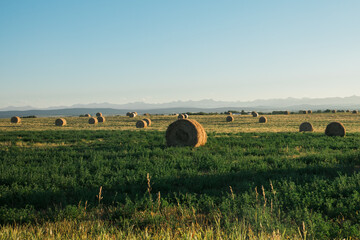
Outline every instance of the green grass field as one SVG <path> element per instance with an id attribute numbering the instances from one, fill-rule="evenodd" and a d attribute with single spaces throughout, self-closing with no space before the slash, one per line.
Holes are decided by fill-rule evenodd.
<path id="1" fill-rule="evenodd" d="M 359 115 L 348 113 L 324 114 L 269 115 L 267 124 L 260 124 L 252 116 L 235 116 L 235 122 L 226 123 L 224 115 L 189 116 L 202 124 L 208 134 L 207 145 L 195 149 L 187 147 L 166 147 L 165 130 L 170 123 L 176 120 L 176 116 L 152 116 L 153 127 L 140 130 L 135 128 L 136 120 L 144 118 L 108 117 L 105 123 L 94 126 L 87 124 L 87 118 L 67 117 L 68 125 L 61 127 L 54 126 L 55 118 L 23 119 L 21 124 L 15 125 L 10 123 L 9 119 L 0 119 L 0 239 L 63 239 L 67 238 L 132 239 L 172 239 L 176 238 L 189 239 L 360 239 L 360 128 Z M 332 121 L 341 121 L 347 129 L 346 138 L 324 136 L 325 126 Z M 298 133 L 298 126 L 305 121 L 313 122 L 315 133 Z"/>

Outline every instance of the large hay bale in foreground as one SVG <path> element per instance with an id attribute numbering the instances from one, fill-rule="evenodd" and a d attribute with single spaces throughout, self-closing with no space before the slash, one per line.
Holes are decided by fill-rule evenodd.
<path id="1" fill-rule="evenodd" d="M 85 114 L 85 117 L 91 117 L 91 115 L 89 114 Z"/>
<path id="2" fill-rule="evenodd" d="M 168 126 L 166 133 L 166 141 L 168 146 L 186 146 L 197 147 L 205 145 L 207 141 L 207 135 L 202 125 L 195 120 L 191 119 L 179 119 Z"/>
<path id="3" fill-rule="evenodd" d="M 97 112 L 99 113 L 96 113 L 96 117 L 100 117 L 103 116 L 101 112 Z"/>
<path id="4" fill-rule="evenodd" d="M 226 117 L 226 121 L 229 122 L 233 122 L 234 121 L 234 117 L 231 115 L 230 115 Z"/>
<path id="5" fill-rule="evenodd" d="M 353 110 L 352 113 L 354 114 L 358 114 L 358 110 Z"/>
<path id="6" fill-rule="evenodd" d="M 97 117 L 98 122 L 101 123 L 106 121 L 105 117 L 101 116 L 99 117 Z"/>
<path id="7" fill-rule="evenodd" d="M 325 134 L 328 136 L 339 136 L 344 137 L 346 134 L 346 130 L 343 124 L 339 122 L 333 122 L 329 124 L 328 124 L 325 130 Z"/>
<path id="8" fill-rule="evenodd" d="M 55 124 L 57 126 L 65 126 L 67 123 L 65 119 L 63 118 L 58 118 L 60 119 L 56 119 Z"/>
<path id="9" fill-rule="evenodd" d="M 178 117 L 178 119 L 185 119 L 185 115 L 183 114 L 179 114 Z"/>
<path id="10" fill-rule="evenodd" d="M 21 118 L 17 116 L 14 116 L 10 119 L 11 123 L 15 123 L 16 124 L 21 123 Z"/>
<path id="11" fill-rule="evenodd" d="M 147 126 L 147 122 L 143 120 L 140 120 L 136 122 L 136 128 L 146 128 Z"/>
<path id="12" fill-rule="evenodd" d="M 90 117 L 88 123 L 91 124 L 97 124 L 98 123 L 98 119 L 94 117 L 91 118 Z"/>
<path id="13" fill-rule="evenodd" d="M 304 122 L 300 124 L 299 128 L 299 132 L 313 132 L 314 130 L 314 129 L 311 123 L 307 122 Z"/>
<path id="14" fill-rule="evenodd" d="M 259 119 L 259 123 L 267 123 L 267 118 L 263 116 L 262 115 Z"/>
<path id="15" fill-rule="evenodd" d="M 151 120 L 148 118 L 146 118 L 142 120 L 146 122 L 148 127 L 152 126 L 151 125 Z"/>
<path id="16" fill-rule="evenodd" d="M 258 117 L 259 115 L 256 111 L 252 111 L 252 113 L 251 113 L 253 117 Z"/>

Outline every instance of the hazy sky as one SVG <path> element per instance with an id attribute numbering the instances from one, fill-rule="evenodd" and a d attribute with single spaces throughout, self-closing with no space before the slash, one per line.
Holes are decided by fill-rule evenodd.
<path id="1" fill-rule="evenodd" d="M 204 0 L 169 0 L 95 1 L 1 0 L 0 5 L 0 107 L 29 105 L 39 107 L 98 102 L 125 103 L 139 101 L 154 103 L 178 100 L 193 100 L 208 99 L 232 101 L 245 101 L 259 99 L 297 97 L 326 97 L 360 95 L 360 0 L 303 0 L 299 1 L 255 0 L 218 1 Z"/>

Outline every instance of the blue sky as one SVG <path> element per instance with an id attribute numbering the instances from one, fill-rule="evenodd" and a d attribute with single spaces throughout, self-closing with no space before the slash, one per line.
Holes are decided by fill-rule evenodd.
<path id="1" fill-rule="evenodd" d="M 272 0 L 230 1 L 192 0 L 166 1 L 68 1 L 52 1 L 2 0 L 0 4 L 0 80 L 1 86 L 0 107 L 29 105 L 37 107 L 68 105 L 79 103 L 107 102 L 120 104 L 137 101 L 144 101 L 149 103 L 209 99 L 229 101 L 245 101 L 261 99 L 297 97 L 342 97 L 360 94 L 360 0 L 326 0 L 280 1 Z"/>

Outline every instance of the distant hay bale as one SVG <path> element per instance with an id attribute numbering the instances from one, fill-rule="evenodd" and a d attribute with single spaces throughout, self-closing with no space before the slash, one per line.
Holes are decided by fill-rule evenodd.
<path id="1" fill-rule="evenodd" d="M 259 119 L 259 123 L 267 123 L 267 118 L 263 116 L 262 115 Z"/>
<path id="2" fill-rule="evenodd" d="M 147 126 L 147 122 L 143 120 L 140 120 L 136 122 L 136 128 L 146 128 Z"/>
<path id="3" fill-rule="evenodd" d="M 308 110 L 307 112 L 308 114 L 312 114 L 312 110 Z"/>
<path id="4" fill-rule="evenodd" d="M 91 117 L 91 115 L 90 114 L 86 114 L 83 116 L 87 117 Z"/>
<path id="5" fill-rule="evenodd" d="M 233 122 L 234 121 L 234 117 L 231 115 L 230 115 L 226 117 L 226 121 L 229 122 Z"/>
<path id="6" fill-rule="evenodd" d="M 314 129 L 311 123 L 307 122 L 304 122 L 300 124 L 299 128 L 299 132 L 313 132 L 314 130 Z"/>
<path id="7" fill-rule="evenodd" d="M 228 111 L 229 112 L 225 112 L 225 114 L 230 115 L 232 115 L 232 112 Z"/>
<path id="8" fill-rule="evenodd" d="M 286 115 L 290 115 L 290 111 L 286 111 L 288 110 L 284 111 L 285 116 Z"/>
<path id="9" fill-rule="evenodd" d="M 99 117 L 97 117 L 98 122 L 101 123 L 106 121 L 105 117 L 101 116 Z"/>
<path id="10" fill-rule="evenodd" d="M 339 136 L 344 137 L 346 134 L 346 130 L 343 124 L 339 122 L 333 122 L 329 124 L 328 124 L 326 128 L 325 133 L 328 136 Z"/>
<path id="11" fill-rule="evenodd" d="M 137 112 L 133 112 L 135 115 L 136 116 L 139 114 Z"/>
<path id="12" fill-rule="evenodd" d="M 346 110 L 347 113 L 351 112 L 349 111 L 351 110 Z"/>
<path id="13" fill-rule="evenodd" d="M 178 117 L 178 119 L 185 119 L 185 115 L 183 114 L 179 114 Z"/>
<path id="14" fill-rule="evenodd" d="M 10 119 L 11 123 L 15 123 L 16 124 L 21 123 L 21 118 L 17 116 L 14 116 Z"/>
<path id="15" fill-rule="evenodd" d="M 131 112 L 127 112 L 126 115 L 126 116 L 130 116 Z"/>
<path id="16" fill-rule="evenodd" d="M 332 113 L 336 113 L 338 111 L 336 110 L 332 110 Z"/>
<path id="17" fill-rule="evenodd" d="M 130 118 L 132 118 L 136 117 L 136 114 L 133 112 L 132 111 L 129 115 Z"/>
<path id="18" fill-rule="evenodd" d="M 256 111 L 252 111 L 252 113 L 251 113 L 253 117 L 258 117 L 259 115 Z"/>
<path id="19" fill-rule="evenodd" d="M 150 114 L 148 113 L 144 113 L 143 116 L 150 116 Z"/>
<path id="20" fill-rule="evenodd" d="M 353 110 L 352 113 L 354 114 L 358 114 L 358 110 Z"/>
<path id="21" fill-rule="evenodd" d="M 166 133 L 166 141 L 168 146 L 186 146 L 197 147 L 205 145 L 207 141 L 207 135 L 202 125 L 195 120 L 191 119 L 179 119 L 168 126 Z"/>
<path id="22" fill-rule="evenodd" d="M 306 110 L 300 110 L 299 113 L 302 114 L 308 114 L 308 111 Z"/>
<path id="23" fill-rule="evenodd" d="M 183 114 L 186 120 L 187 119 L 189 118 L 188 114 Z"/>
<path id="24" fill-rule="evenodd" d="M 91 124 L 97 124 L 98 123 L 98 119 L 94 117 L 93 117 L 89 118 L 89 119 L 88 123 Z"/>
<path id="25" fill-rule="evenodd" d="M 67 123 L 65 119 L 63 118 L 58 118 L 60 119 L 56 119 L 55 124 L 57 126 L 65 126 Z"/>
<path id="26" fill-rule="evenodd" d="M 99 112 L 95 114 L 97 115 L 95 116 L 99 117 L 103 116 L 101 112 Z"/>

